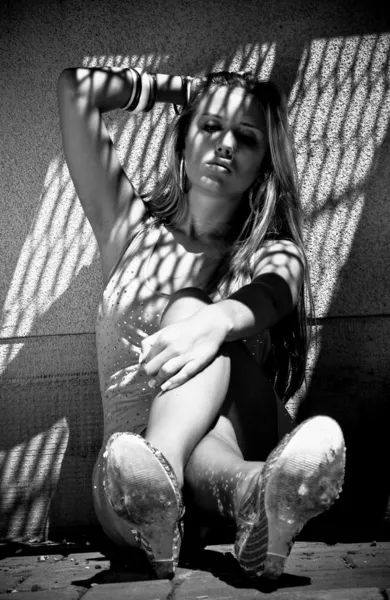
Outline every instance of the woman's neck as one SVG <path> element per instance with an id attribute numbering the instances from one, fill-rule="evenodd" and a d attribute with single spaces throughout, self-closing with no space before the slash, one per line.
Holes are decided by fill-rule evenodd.
<path id="1" fill-rule="evenodd" d="M 198 191 L 192 188 L 188 193 L 187 197 L 188 207 L 188 213 L 180 228 L 185 234 L 206 244 L 218 244 L 229 241 L 229 234 L 231 230 L 234 216 L 237 210 L 241 198 L 235 199 L 206 194 Z"/>

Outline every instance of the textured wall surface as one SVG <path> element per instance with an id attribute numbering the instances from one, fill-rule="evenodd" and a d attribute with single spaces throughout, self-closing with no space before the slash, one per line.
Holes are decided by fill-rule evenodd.
<path id="1" fill-rule="evenodd" d="M 33 539 L 61 527 L 94 523 L 90 492 L 90 474 L 102 434 L 93 331 L 101 284 L 97 246 L 79 204 L 62 155 L 56 100 L 56 82 L 61 69 L 71 66 L 134 66 L 165 73 L 200 74 L 213 69 L 251 70 L 282 85 L 288 97 L 306 218 L 305 235 L 311 266 L 317 316 L 322 319 L 310 369 L 306 407 L 308 414 L 318 411 L 354 416 L 355 428 L 344 425 L 353 445 L 365 431 L 361 426 L 371 408 L 370 437 L 388 415 L 389 382 L 390 246 L 390 20 L 384 11 L 368 0 L 275 1 L 266 4 L 257 0 L 139 1 L 45 0 L 32 4 L 24 0 L 16 0 L 0 8 L 0 211 L 0 403 L 0 533 L 1 537 Z M 164 169 L 163 135 L 174 114 L 172 108 L 159 105 L 146 116 L 132 117 L 119 111 L 105 117 L 127 172 L 140 189 L 147 189 Z"/>

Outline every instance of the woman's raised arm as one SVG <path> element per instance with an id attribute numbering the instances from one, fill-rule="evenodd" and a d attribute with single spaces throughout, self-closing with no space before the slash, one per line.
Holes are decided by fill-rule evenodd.
<path id="1" fill-rule="evenodd" d="M 101 115 L 106 111 L 122 108 L 127 105 L 132 96 L 137 100 L 136 88 L 142 78 L 129 69 L 97 69 L 77 68 L 64 70 L 59 77 L 58 88 L 58 95 L 60 122 L 64 151 L 69 170 L 78 196 L 96 237 L 100 249 L 103 277 L 105 283 L 131 231 L 142 220 L 145 209 L 144 204 L 124 172 Z M 155 101 L 169 101 L 181 104 L 185 101 L 181 76 L 158 75 L 156 76 Z"/>

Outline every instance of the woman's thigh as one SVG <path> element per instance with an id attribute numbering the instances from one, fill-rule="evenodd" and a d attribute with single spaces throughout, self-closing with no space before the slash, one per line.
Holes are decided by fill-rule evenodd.
<path id="1" fill-rule="evenodd" d="M 227 418 L 233 426 L 233 442 L 239 446 L 245 460 L 265 460 L 270 452 L 284 435 L 294 427 L 289 415 L 260 366 L 256 362 L 243 341 L 227 342 L 224 346 L 231 360 L 231 372 L 228 392 L 223 406 L 219 414 Z M 175 321 L 186 318 L 198 310 L 202 305 L 212 303 L 211 299 L 201 290 L 194 288 L 185 288 L 173 296 L 167 306 L 163 318 L 163 325 L 169 324 L 171 317 Z M 221 423 L 217 419 L 215 428 L 223 430 L 224 438 L 228 436 L 226 425 L 221 427 Z M 169 310 L 173 305 L 175 309 L 172 314 Z"/>
<path id="2" fill-rule="evenodd" d="M 256 362 L 243 342 L 233 342 L 229 344 L 229 353 L 231 360 L 231 375 L 229 387 L 225 402 L 222 408 L 221 415 L 229 420 L 235 435 L 235 439 L 245 460 L 258 461 L 264 461 L 283 436 L 293 428 L 293 422 L 286 409 L 276 394 L 270 382 L 261 368 Z M 222 425 L 217 422 L 216 429 Z M 226 433 L 226 424 L 223 429 Z"/>

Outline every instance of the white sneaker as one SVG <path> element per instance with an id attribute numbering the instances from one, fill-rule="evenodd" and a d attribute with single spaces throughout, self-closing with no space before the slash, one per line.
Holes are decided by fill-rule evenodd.
<path id="1" fill-rule="evenodd" d="M 326 416 L 316 416 L 302 423 L 292 432 L 286 435 L 276 448 L 270 454 L 261 472 L 250 484 L 238 509 L 236 518 L 237 530 L 235 544 L 235 554 L 242 569 L 251 577 L 259 577 L 278 578 L 282 573 L 294 539 L 306 523 L 313 517 L 330 508 L 341 492 L 344 477 L 345 463 L 345 445 L 341 428 L 335 420 Z"/>

